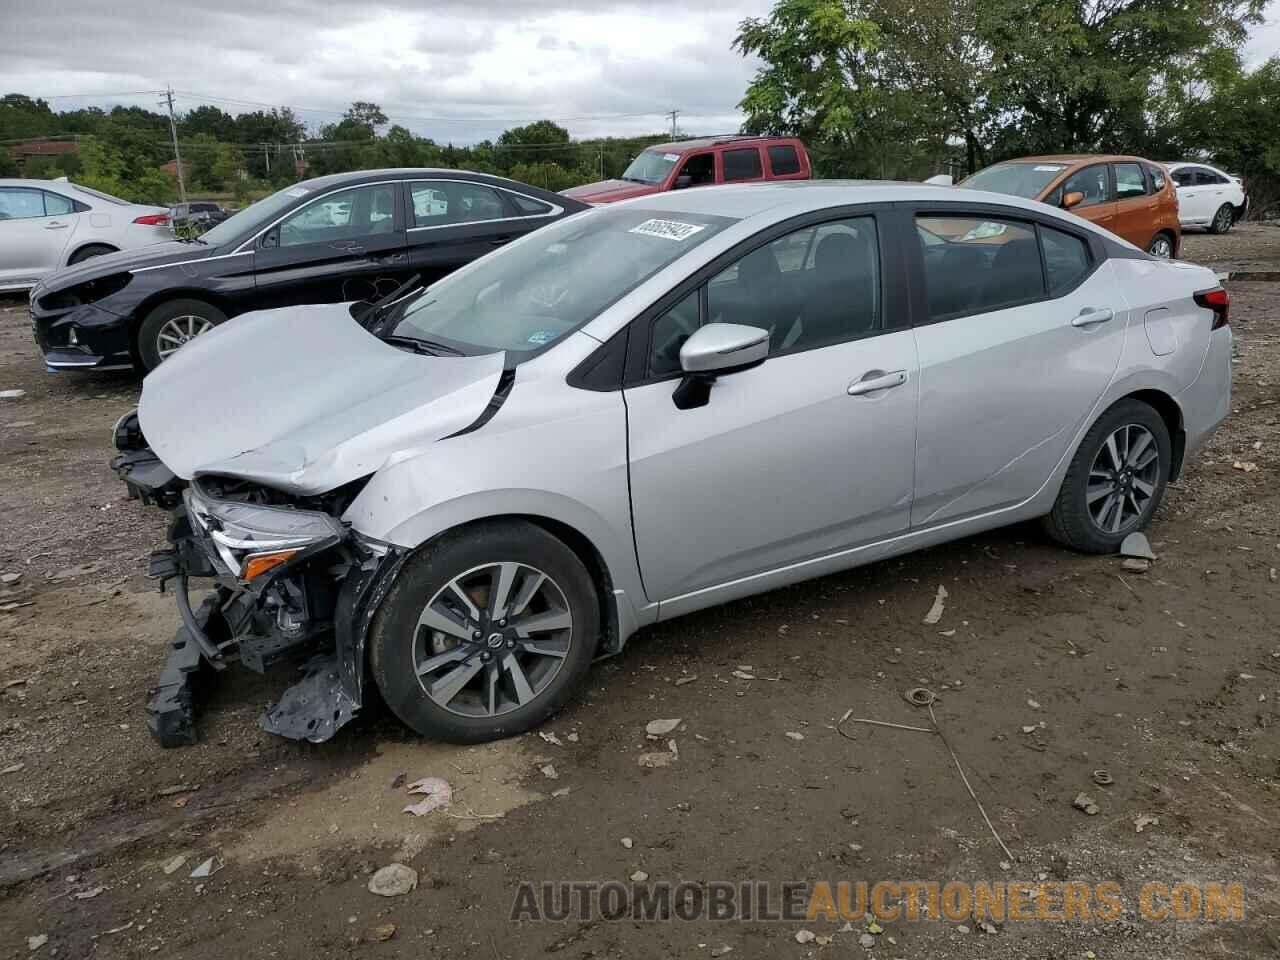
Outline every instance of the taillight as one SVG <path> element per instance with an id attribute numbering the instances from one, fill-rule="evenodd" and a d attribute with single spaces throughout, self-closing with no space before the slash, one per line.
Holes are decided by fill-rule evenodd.
<path id="1" fill-rule="evenodd" d="M 146 215 L 137 217 L 133 222 L 134 224 L 153 226 L 161 226 L 169 224 L 170 219 L 168 214 L 156 214 L 152 215 Z"/>
<path id="2" fill-rule="evenodd" d="M 1211 329 L 1215 330 L 1229 325 L 1229 318 L 1230 296 L 1227 290 L 1221 287 L 1194 293 L 1194 300 L 1196 304 L 1212 311 L 1214 315 Z"/>

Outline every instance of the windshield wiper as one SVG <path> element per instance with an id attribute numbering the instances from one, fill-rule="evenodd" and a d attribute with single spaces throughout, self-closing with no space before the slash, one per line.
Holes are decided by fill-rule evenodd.
<path id="1" fill-rule="evenodd" d="M 418 337 L 402 335 L 387 335 L 383 340 L 394 345 L 407 347 L 418 353 L 434 356 L 465 356 L 464 352 L 458 349 L 440 342 Z"/>
<path id="2" fill-rule="evenodd" d="M 373 302 L 358 322 L 376 336 L 383 325 L 383 321 L 390 315 L 390 308 L 396 304 L 401 297 L 419 285 L 421 278 L 421 274 L 415 274 L 389 294 Z"/>

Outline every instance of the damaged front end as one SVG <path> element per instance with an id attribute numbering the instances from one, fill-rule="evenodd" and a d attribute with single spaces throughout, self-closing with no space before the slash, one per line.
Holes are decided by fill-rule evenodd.
<path id="1" fill-rule="evenodd" d="M 338 519 L 366 482 L 362 478 L 319 496 L 294 496 L 234 477 L 198 474 L 189 483 L 173 474 L 148 447 L 134 413 L 117 423 L 114 438 L 119 453 L 111 462 L 134 498 L 172 511 L 168 548 L 151 554 L 149 573 L 163 587 L 173 580 L 181 621 L 159 687 L 148 707 L 150 731 L 164 747 L 195 743 L 195 701 L 202 678 L 236 661 L 259 673 L 285 658 L 314 649 L 303 675 L 260 720 L 264 730 L 287 738 L 323 742 L 355 715 L 364 700 L 364 638 L 380 601 L 406 556 L 402 549 L 362 537 Z M 194 609 L 190 598 L 191 579 L 212 580 L 212 590 Z"/>

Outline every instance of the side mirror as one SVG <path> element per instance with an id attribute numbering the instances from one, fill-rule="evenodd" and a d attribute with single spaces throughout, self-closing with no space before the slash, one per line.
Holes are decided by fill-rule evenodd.
<path id="1" fill-rule="evenodd" d="M 692 176 L 687 174 L 681 174 L 676 177 L 674 184 L 673 189 L 682 189 L 690 187 L 693 182 Z"/>
<path id="2" fill-rule="evenodd" d="M 1061 205 L 1063 209 L 1071 209 L 1084 201 L 1085 197 L 1084 192 L 1075 191 L 1064 194 Z"/>
<path id="3" fill-rule="evenodd" d="M 686 340 L 680 351 L 681 368 L 685 375 L 672 397 L 677 409 L 691 409 L 708 403 L 711 386 L 719 376 L 742 371 L 763 363 L 769 352 L 769 331 L 758 327 L 727 323 L 711 323 L 699 329 Z"/>

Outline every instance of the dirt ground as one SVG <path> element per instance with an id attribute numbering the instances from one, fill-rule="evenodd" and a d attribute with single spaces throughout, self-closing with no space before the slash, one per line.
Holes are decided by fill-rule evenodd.
<path id="1" fill-rule="evenodd" d="M 1233 416 L 1167 495 L 1150 535 L 1159 559 L 1146 574 L 1122 571 L 1119 559 L 1073 555 L 1049 543 L 1034 525 L 1015 527 L 701 613 L 642 632 L 621 656 L 595 666 L 587 692 L 543 732 L 473 749 L 420 742 L 375 709 L 323 746 L 291 744 L 258 731 L 257 717 L 292 678 L 229 670 L 202 715 L 198 746 L 163 751 L 149 738 L 143 710 L 178 621 L 171 597 L 158 595 L 142 575 L 146 553 L 163 541 L 164 514 L 129 501 L 108 467 L 110 425 L 135 403 L 139 384 L 131 376 L 48 374 L 39 362 L 21 300 L 0 301 L 0 390 L 25 389 L 22 399 L 0 399 L 0 573 L 22 574 L 0 598 L 0 957 L 326 957 L 337 956 L 544 957 L 750 957 L 1054 958 L 1275 957 L 1280 950 L 1280 582 L 1280 283 L 1230 282 L 1238 355 Z M 511 922 L 519 882 L 629 880 L 638 870 L 653 881 L 1116 881 L 1126 908 L 1118 922 L 1008 921 L 985 930 L 972 921 L 814 922 Z M 1149 881 L 1244 884 L 1244 922 L 1152 922 L 1137 915 L 1138 889 Z M 1188 235 L 1184 256 L 1230 269 L 1280 269 L 1280 227 L 1244 225 L 1227 237 Z M 1014 860 L 997 847 L 938 737 L 864 724 L 834 728 L 844 713 L 917 726 L 929 718 L 902 697 L 919 684 L 938 692 L 937 720 Z M 453 806 L 418 819 L 400 811 L 410 801 L 401 777 L 444 776 L 455 789 Z M 381 899 L 365 889 L 372 871 L 396 860 L 413 865 L 421 881 L 407 896 Z M 641 767 L 638 755 L 667 748 L 645 739 L 646 722 L 678 717 L 678 760 L 657 770 Z M 950 593 L 940 623 L 922 624 L 940 584 Z M 221 867 L 208 879 L 188 876 L 207 857 Z M 1097 801 L 1096 816 L 1072 807 L 1081 791 Z M 1115 783 L 1095 785 L 1101 767 Z"/>

